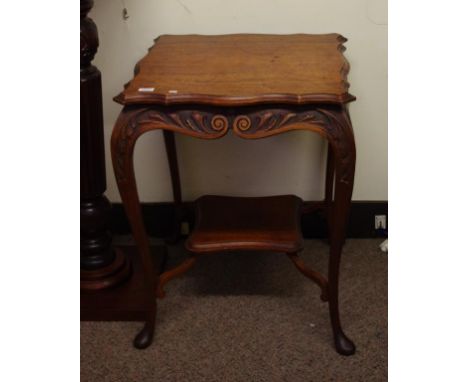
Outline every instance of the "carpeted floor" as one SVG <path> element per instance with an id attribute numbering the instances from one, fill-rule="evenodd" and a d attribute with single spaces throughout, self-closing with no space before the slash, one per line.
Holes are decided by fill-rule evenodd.
<path id="1" fill-rule="evenodd" d="M 203 382 L 220 381 L 258 382 L 333 381 L 387 381 L 387 255 L 379 250 L 380 239 L 349 239 L 345 246 L 342 259 L 340 292 L 342 324 L 346 334 L 356 343 L 357 351 L 354 356 L 344 357 L 337 354 L 333 347 L 327 304 L 320 301 L 318 287 L 298 272 L 285 255 L 253 253 L 227 254 L 202 257 L 186 275 L 167 284 L 167 297 L 159 302 L 154 343 L 147 350 L 137 350 L 132 347 L 132 340 L 143 324 L 131 322 L 115 322 L 109 323 L 81 322 L 81 382 L 139 381 Z M 307 263 L 322 272 L 326 271 L 328 246 L 323 241 L 309 240 L 301 255 Z M 169 268 L 179 263 L 184 256 L 183 246 L 170 249 Z"/>

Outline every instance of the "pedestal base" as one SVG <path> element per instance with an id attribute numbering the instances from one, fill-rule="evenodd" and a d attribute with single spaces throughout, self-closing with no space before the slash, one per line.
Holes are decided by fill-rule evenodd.
<path id="1" fill-rule="evenodd" d="M 130 277 L 124 282 L 111 288 L 91 291 L 81 290 L 81 321 L 147 321 L 148 316 L 154 309 L 154 302 L 156 298 L 153 290 L 149 290 L 145 283 L 145 279 L 143 271 L 136 247 L 132 246 L 122 247 L 116 249 L 127 258 L 132 270 Z M 155 272 L 159 273 L 166 255 L 165 248 L 161 246 L 157 247 L 152 247 L 152 258 Z"/>
<path id="2" fill-rule="evenodd" d="M 95 270 L 89 271 L 85 270 L 81 270 L 80 274 L 81 282 L 80 286 L 82 290 L 98 290 L 108 288 L 119 284 L 125 281 L 131 275 L 131 266 L 129 261 L 119 248 L 114 251 L 116 255 L 114 262 L 105 267 Z"/>

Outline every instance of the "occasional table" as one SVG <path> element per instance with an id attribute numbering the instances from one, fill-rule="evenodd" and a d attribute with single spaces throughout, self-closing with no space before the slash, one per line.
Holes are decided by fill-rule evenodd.
<path id="1" fill-rule="evenodd" d="M 150 303 L 145 325 L 134 341 L 135 347 L 144 348 L 152 343 L 157 298 L 165 297 L 164 286 L 171 279 L 184 273 L 195 263 L 198 256 L 233 251 L 266 251 L 286 254 L 303 274 L 319 285 L 322 300 L 328 303 L 336 350 L 345 356 L 355 353 L 355 345 L 343 332 L 340 321 L 338 295 L 339 268 L 352 195 L 356 154 L 353 132 L 347 106 L 355 97 L 348 93 L 347 74 L 350 66 L 343 55 L 345 38 L 337 34 L 315 35 L 241 35 L 215 36 L 160 36 L 146 55 L 136 66 L 134 77 L 114 100 L 125 105 L 114 127 L 111 145 L 114 170 L 119 189 L 138 249 L 144 272 L 144 280 Z M 320 134 L 328 141 L 328 152 L 324 200 L 308 205 L 295 195 L 255 197 L 202 196 L 196 202 L 196 223 L 186 242 L 188 257 L 182 264 L 159 275 L 153 271 L 149 242 L 142 218 L 133 165 L 133 151 L 138 138 L 145 133 L 157 129 L 163 130 L 170 170 L 175 206 L 180 211 L 182 201 L 174 132 L 202 139 L 220 139 L 229 132 L 245 139 L 260 139 L 294 130 L 306 130 Z M 327 277 L 307 267 L 298 254 L 304 248 L 299 216 L 314 209 L 323 210 L 328 222 L 330 253 Z"/>

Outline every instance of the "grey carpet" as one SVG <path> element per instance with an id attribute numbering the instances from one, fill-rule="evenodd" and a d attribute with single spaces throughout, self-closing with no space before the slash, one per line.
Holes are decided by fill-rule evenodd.
<path id="1" fill-rule="evenodd" d="M 147 350 L 137 350 L 132 347 L 132 340 L 143 324 L 128 322 L 81 322 L 81 377 L 83 382 L 137 381 L 233 381 L 245 382 L 256 381 L 387 381 L 387 256 L 377 248 L 381 240 L 371 239 L 349 239 L 343 251 L 341 274 L 341 316 L 344 330 L 357 346 L 357 353 L 349 358 L 338 355 L 333 348 L 327 305 L 319 300 L 319 288 L 297 271 L 286 255 L 254 253 L 224 254 L 202 257 L 187 274 L 168 283 L 166 289 L 167 297 L 159 302 L 154 343 Z M 323 241 L 309 240 L 301 255 L 307 263 L 322 272 L 326 271 L 328 246 Z M 169 267 L 179 263 L 185 256 L 182 246 L 170 249 Z"/>

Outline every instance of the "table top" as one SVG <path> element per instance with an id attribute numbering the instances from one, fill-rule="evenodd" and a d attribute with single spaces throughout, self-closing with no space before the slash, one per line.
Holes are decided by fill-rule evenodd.
<path id="1" fill-rule="evenodd" d="M 127 84 L 124 91 L 114 99 L 123 105 L 138 104 L 160 104 L 164 105 L 185 104 L 200 104 L 220 106 L 239 106 L 272 103 L 302 105 L 300 104 L 321 103 L 342 104 L 352 101 L 356 98 L 348 93 L 347 74 L 349 70 L 349 64 L 343 55 L 345 38 L 338 34 L 310 35 L 268 35 L 239 34 L 215 36 L 189 35 L 164 35 L 156 39 L 154 44 L 145 57 L 137 64 L 135 77 Z"/>

